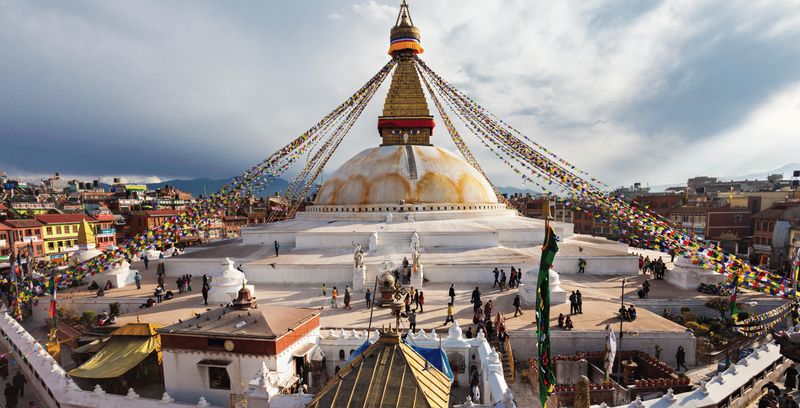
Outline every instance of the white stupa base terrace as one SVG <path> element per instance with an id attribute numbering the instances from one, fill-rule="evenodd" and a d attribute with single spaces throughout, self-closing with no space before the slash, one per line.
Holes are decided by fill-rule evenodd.
<path id="1" fill-rule="evenodd" d="M 682 257 L 676 257 L 674 268 L 669 271 L 665 276 L 665 280 L 670 283 L 683 289 L 697 289 L 700 284 L 717 284 L 726 281 L 726 276 L 701 267 L 693 264 L 688 258 Z"/>
<path id="2" fill-rule="evenodd" d="M 244 271 L 249 282 L 291 284 L 326 283 L 353 284 L 358 274 L 354 274 L 354 244 L 360 244 L 364 252 L 365 282 L 369 287 L 387 260 L 399 267 L 404 257 L 411 261 L 412 240 L 418 235 L 425 280 L 430 282 L 459 283 L 487 281 L 496 266 L 510 274 L 511 265 L 523 271 L 523 282 L 535 277 L 541 254 L 540 246 L 545 237 L 545 221 L 518 216 L 514 211 L 501 208 L 459 210 L 457 205 L 441 205 L 442 210 L 426 211 L 406 211 L 410 205 L 390 207 L 375 205 L 376 212 L 321 212 L 317 206 L 310 207 L 312 211 L 300 213 L 292 220 L 246 227 L 242 231 L 242 238 L 212 245 L 178 257 L 165 259 L 167 276 L 210 274 L 218 270 L 220 263 L 228 256 Z M 578 272 L 578 261 L 581 257 L 587 261 L 586 273 L 597 275 L 622 275 L 638 273 L 638 258 L 630 254 L 626 245 L 600 238 L 573 234 L 573 224 L 552 222 L 552 226 L 561 240 L 554 268 L 560 274 L 574 274 Z M 279 256 L 275 256 L 274 241 L 280 244 Z M 387 208 L 401 208 L 405 211 L 385 212 Z M 344 208 L 348 206 L 324 206 Z"/>

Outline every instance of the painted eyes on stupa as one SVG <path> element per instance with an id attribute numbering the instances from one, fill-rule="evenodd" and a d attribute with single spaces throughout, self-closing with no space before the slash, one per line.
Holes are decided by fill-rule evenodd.
<path id="1" fill-rule="evenodd" d="M 390 133 L 394 135 L 405 134 L 416 135 L 420 134 L 420 130 L 418 129 L 414 129 L 410 130 L 406 129 L 393 129 Z"/>

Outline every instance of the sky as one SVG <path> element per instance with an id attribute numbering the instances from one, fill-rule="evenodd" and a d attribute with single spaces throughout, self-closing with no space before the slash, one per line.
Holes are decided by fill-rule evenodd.
<path id="1" fill-rule="evenodd" d="M 0 169 L 12 175 L 38 177 L 54 172 L 85 177 L 118 176 L 148 180 L 201 177 L 223 178 L 239 174 L 306 130 L 350 95 L 387 62 L 388 37 L 400 0 L 148 1 L 0 1 Z M 425 62 L 452 84 L 533 139 L 611 185 L 675 183 L 695 175 L 729 176 L 770 170 L 800 160 L 800 16 L 797 0 L 756 2 L 728 0 L 650 1 L 627 0 L 562 2 L 519 0 L 410 0 L 411 16 L 421 31 Z M 387 81 L 328 165 L 328 173 L 361 149 L 379 143 L 376 123 L 388 85 Z M 491 179 L 500 186 L 522 187 L 523 182 L 469 136 L 465 137 Z M 445 127 L 438 122 L 432 143 L 452 149 Z"/>

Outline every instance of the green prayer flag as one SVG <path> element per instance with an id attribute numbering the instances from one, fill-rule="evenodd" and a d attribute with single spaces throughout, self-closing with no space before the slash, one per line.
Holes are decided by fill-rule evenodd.
<path id="1" fill-rule="evenodd" d="M 557 238 L 553 230 L 548 223 L 545 240 L 543 245 L 540 265 L 537 282 L 536 308 L 535 313 L 537 321 L 538 370 L 539 392 L 540 401 L 543 408 L 546 406 L 546 402 L 549 396 L 554 390 L 555 380 L 554 371 L 551 365 L 550 346 L 550 293 L 549 272 L 554 260 L 555 256 L 558 251 Z"/>

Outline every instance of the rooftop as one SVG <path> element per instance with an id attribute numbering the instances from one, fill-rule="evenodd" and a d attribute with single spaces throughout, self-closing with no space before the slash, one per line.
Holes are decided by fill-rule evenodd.
<path id="1" fill-rule="evenodd" d="M 97 222 L 94 218 L 84 214 L 43 214 L 35 216 L 37 220 L 44 224 L 64 224 L 79 223 L 84 220 L 91 222 Z"/>
<path id="2" fill-rule="evenodd" d="M 274 339 L 287 333 L 292 329 L 320 314 L 320 309 L 267 306 L 261 306 L 251 309 L 239 310 L 229 306 L 216 308 L 200 314 L 195 313 L 195 318 L 185 320 L 158 330 L 162 334 L 185 334 L 213 336 L 240 337 L 270 339 Z"/>
<path id="3" fill-rule="evenodd" d="M 2 222 L 2 223 L 7 225 L 12 228 L 38 228 L 44 225 L 44 224 L 34 219 L 17 219 L 13 220 L 6 220 Z"/>

